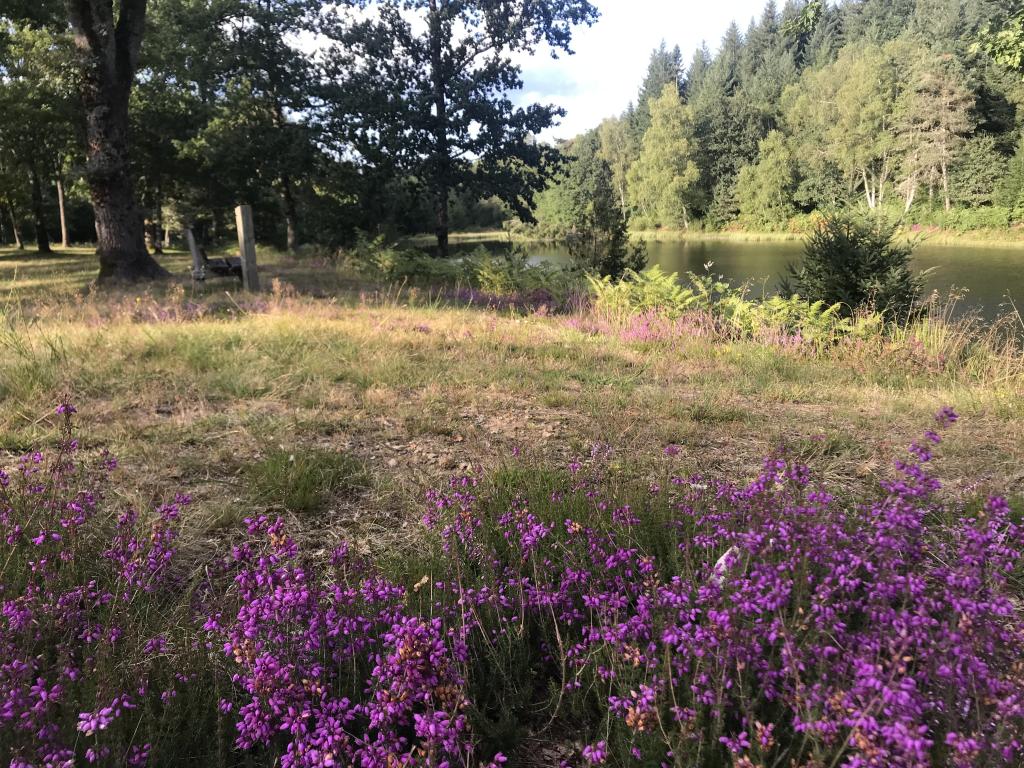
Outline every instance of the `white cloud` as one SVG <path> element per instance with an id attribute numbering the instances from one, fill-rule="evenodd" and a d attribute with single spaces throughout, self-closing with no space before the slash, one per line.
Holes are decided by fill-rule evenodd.
<path id="1" fill-rule="evenodd" d="M 735 20 L 744 31 L 751 18 L 760 18 L 766 0 L 595 0 L 602 17 L 592 28 L 577 28 L 573 43 L 574 55 L 553 59 L 544 50 L 520 62 L 523 66 L 524 91 L 516 98 L 519 103 L 555 103 L 568 111 L 561 125 L 551 130 L 546 138 L 570 137 L 598 124 L 603 118 L 621 113 L 635 97 L 647 67 L 650 52 L 664 40 L 669 47 L 679 44 L 685 62 L 689 62 L 693 52 L 704 40 L 714 52 L 730 22 Z"/>

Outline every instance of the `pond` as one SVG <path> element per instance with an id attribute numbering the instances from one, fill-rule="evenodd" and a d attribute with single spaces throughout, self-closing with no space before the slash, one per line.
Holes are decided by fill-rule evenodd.
<path id="1" fill-rule="evenodd" d="M 964 294 L 955 307 L 956 314 L 977 311 L 989 320 L 1013 310 L 1008 300 L 1012 300 L 1024 311 L 1024 247 L 989 247 L 974 245 L 934 245 L 925 243 L 915 248 L 913 262 L 915 269 L 931 270 L 926 279 L 926 291 L 937 291 L 944 297 L 954 290 Z M 712 272 L 723 275 L 735 284 L 749 283 L 753 295 L 777 291 L 779 276 L 784 273 L 788 264 L 799 262 L 804 251 L 801 241 L 752 242 L 706 239 L 684 241 L 648 241 L 648 264 L 659 264 L 666 272 L 703 272 L 705 263 L 713 263 Z M 556 244 L 529 243 L 524 246 L 533 260 L 568 262 L 570 258 L 567 249 Z"/>

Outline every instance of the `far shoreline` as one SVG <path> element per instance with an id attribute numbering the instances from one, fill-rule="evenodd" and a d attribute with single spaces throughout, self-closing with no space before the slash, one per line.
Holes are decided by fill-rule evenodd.
<path id="1" fill-rule="evenodd" d="M 962 232 L 929 228 L 919 230 L 905 229 L 899 231 L 899 237 L 919 245 L 952 247 L 961 246 L 1008 249 L 1024 247 L 1024 227 L 1005 230 L 977 230 Z M 797 242 L 803 240 L 807 233 L 780 231 L 728 230 L 717 231 L 657 229 L 653 230 L 630 230 L 630 237 L 646 242 L 719 241 L 750 243 L 765 242 Z M 514 232 L 502 229 L 451 232 L 449 238 L 452 244 L 464 244 L 500 242 L 523 244 L 559 242 L 548 237 L 532 236 L 526 232 Z M 421 233 L 400 238 L 399 242 L 405 245 L 419 248 L 430 247 L 435 241 L 433 233 Z"/>

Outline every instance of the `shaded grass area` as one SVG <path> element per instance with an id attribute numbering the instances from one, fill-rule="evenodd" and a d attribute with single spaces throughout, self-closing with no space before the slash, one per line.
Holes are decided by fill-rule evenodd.
<path id="1" fill-rule="evenodd" d="M 66 392 L 79 406 L 86 441 L 113 449 L 142 481 L 137 490 L 139 504 L 182 487 L 194 493 L 196 528 L 213 531 L 234 525 L 253 510 L 275 508 L 297 518 L 307 530 L 342 529 L 377 549 L 412 534 L 423 488 L 455 472 L 499 466 L 513 450 L 557 468 L 601 442 L 615 448 L 614 464 L 641 476 L 660 472 L 665 445 L 678 446 L 685 470 L 744 478 L 756 472 L 763 457 L 782 445 L 808 459 L 826 477 L 854 489 L 871 485 L 939 406 L 950 404 L 963 414 L 962 438 L 949 442 L 942 458 L 946 478 L 965 478 L 963 492 L 977 493 L 991 487 L 1018 494 L 1024 486 L 1024 395 L 1018 374 L 934 368 L 896 350 L 848 349 L 816 355 L 748 341 L 693 338 L 643 342 L 577 330 L 563 318 L 494 312 L 444 305 L 405 289 L 365 290 L 326 264 L 260 252 L 269 291 L 257 297 L 241 295 L 232 281 L 211 281 L 199 287 L 180 279 L 143 296 L 89 291 L 94 258 L 86 252 L 44 260 L 0 254 L 0 356 L 0 451 L 13 454 L 34 448 L 50 436 L 52 405 Z M 188 270 L 185 256 L 165 256 L 176 275 Z"/>

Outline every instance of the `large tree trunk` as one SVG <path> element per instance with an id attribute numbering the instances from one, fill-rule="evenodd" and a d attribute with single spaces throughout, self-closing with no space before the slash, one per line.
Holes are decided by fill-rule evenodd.
<path id="1" fill-rule="evenodd" d="M 66 210 L 66 200 L 64 190 L 63 181 L 58 173 L 56 180 L 56 186 L 61 233 L 61 247 L 65 249 L 69 248 L 69 237 Z"/>
<path id="2" fill-rule="evenodd" d="M 435 186 L 435 232 L 437 243 L 437 252 L 439 257 L 447 257 L 449 253 L 449 214 L 448 210 L 449 192 L 447 185 L 442 182 Z"/>
<path id="3" fill-rule="evenodd" d="M 146 251 L 142 214 L 137 205 L 129 169 L 128 104 L 145 23 L 146 0 L 66 0 L 69 18 L 81 60 L 81 93 L 86 115 L 87 156 L 86 173 L 95 215 L 98 254 L 100 263 L 99 282 L 134 281 L 163 277 L 168 274 Z M 113 4 L 119 2 L 116 24 Z"/>
<path id="4" fill-rule="evenodd" d="M 49 255 L 52 251 L 46 227 L 45 212 L 43 202 L 41 180 L 34 164 L 30 166 L 31 188 L 31 199 L 37 246 L 37 252 Z"/>
<path id="5" fill-rule="evenodd" d="M 162 193 L 157 198 L 154 211 L 154 231 L 153 235 L 154 245 L 154 253 L 163 255 L 164 249 L 163 207 L 162 200 Z"/>
<path id="6" fill-rule="evenodd" d="M 434 148 L 432 181 L 435 210 L 435 231 L 437 242 L 437 249 L 439 257 L 447 257 L 449 252 L 449 215 L 448 208 L 450 193 L 450 163 L 446 94 L 442 52 L 443 25 L 436 0 L 430 0 L 429 36 L 431 55 L 431 73 L 435 111 Z"/>
<path id="7" fill-rule="evenodd" d="M 161 223 L 162 215 L 161 210 L 162 206 L 159 191 L 156 192 L 155 199 L 150 207 L 151 217 L 144 220 L 144 235 L 147 248 L 153 255 L 163 255 L 163 250 L 161 237 L 162 233 Z"/>

